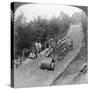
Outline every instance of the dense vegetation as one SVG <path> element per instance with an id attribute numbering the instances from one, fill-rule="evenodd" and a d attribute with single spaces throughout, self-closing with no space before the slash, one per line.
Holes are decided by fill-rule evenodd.
<path id="1" fill-rule="evenodd" d="M 44 50 L 44 43 L 51 37 L 53 37 L 58 34 L 61 35 L 64 33 L 66 33 L 68 31 L 70 23 L 75 24 L 79 22 L 82 22 L 84 30 L 85 31 L 87 30 L 85 30 L 87 26 L 86 19 L 85 15 L 83 13 L 79 14 L 81 13 L 76 13 L 71 17 L 70 17 L 66 14 L 63 12 L 61 12 L 59 17 L 52 17 L 50 20 L 42 18 L 39 16 L 32 21 L 31 21 L 28 23 L 25 22 L 25 18 L 22 13 L 19 17 L 18 15 L 17 19 L 14 22 L 14 42 L 15 58 L 18 56 L 21 56 L 22 55 L 22 51 L 25 47 L 27 49 L 32 47 L 33 45 L 34 47 L 34 42 L 36 42 L 37 41 L 42 43 L 43 47 Z"/>

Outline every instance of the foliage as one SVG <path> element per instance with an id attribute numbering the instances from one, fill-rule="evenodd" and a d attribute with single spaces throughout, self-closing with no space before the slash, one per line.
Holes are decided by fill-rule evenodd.
<path id="1" fill-rule="evenodd" d="M 66 14 L 63 12 L 61 12 L 59 16 L 60 17 L 55 17 L 55 16 L 50 19 L 41 18 L 40 16 L 39 16 L 32 21 L 31 21 L 27 24 L 26 24 L 24 15 L 22 14 L 19 16 L 18 17 L 14 22 L 15 26 L 14 24 L 15 28 L 14 26 L 14 45 L 15 53 L 15 57 L 20 56 L 22 55 L 22 51 L 25 47 L 27 49 L 32 48 L 32 47 L 36 41 L 41 42 L 43 46 L 41 47 L 45 47 L 44 44 L 44 43 L 48 41 L 49 38 L 54 37 L 57 35 L 63 36 L 62 35 L 66 32 L 68 31 L 70 23 L 74 21 L 77 21 L 76 17 L 77 19 L 77 17 L 80 18 L 81 16 L 82 15 L 82 19 L 83 18 L 83 14 L 82 14 L 78 15 L 80 14 L 77 13 L 72 16 L 72 18 L 71 18 Z M 80 20 L 84 21 L 85 19 L 84 20 L 80 19 Z M 86 24 L 85 22 L 84 26 Z"/>

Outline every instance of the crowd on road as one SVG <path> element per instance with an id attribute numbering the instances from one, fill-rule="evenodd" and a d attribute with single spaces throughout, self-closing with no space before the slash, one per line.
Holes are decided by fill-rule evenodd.
<path id="1" fill-rule="evenodd" d="M 58 40 L 57 39 L 59 38 L 50 38 L 47 43 L 46 41 L 45 44 L 46 45 L 48 43 L 48 49 L 45 54 L 45 56 L 46 58 L 51 57 L 52 59 L 55 55 L 55 53 L 58 53 L 58 60 L 60 60 L 64 58 L 68 53 L 70 51 L 73 49 L 73 41 L 71 41 L 67 38 L 69 37 L 65 38 L 62 39 Z M 22 53 L 22 57 L 18 57 L 16 61 L 15 59 L 14 62 L 15 68 L 16 68 L 24 62 L 26 58 L 29 58 L 33 60 L 36 58 L 41 51 L 42 49 L 42 44 L 41 43 L 36 41 L 33 46 L 29 49 L 23 49 Z"/>

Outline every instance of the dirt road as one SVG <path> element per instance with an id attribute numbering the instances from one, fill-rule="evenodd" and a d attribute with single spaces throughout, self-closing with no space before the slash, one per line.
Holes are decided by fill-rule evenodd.
<path id="1" fill-rule="evenodd" d="M 49 86 L 58 75 L 61 75 L 59 74 L 63 72 L 63 71 L 77 54 L 79 52 L 82 45 L 82 41 L 84 36 L 83 33 L 81 24 L 77 24 L 79 25 L 70 25 L 69 31 L 67 35 L 66 36 L 66 37 L 69 36 L 69 39 L 72 40 L 73 40 L 74 44 L 74 49 L 70 52 L 68 54 L 61 62 L 60 60 L 56 66 L 54 71 L 45 71 L 40 69 L 39 66 L 39 62 L 43 59 L 45 58 L 42 56 L 43 57 L 39 56 L 36 60 L 32 61 L 29 61 L 26 63 L 22 65 L 16 70 L 14 72 L 15 81 L 14 79 L 15 83 L 15 87 L 30 87 L 35 86 L 33 87 L 40 86 Z"/>

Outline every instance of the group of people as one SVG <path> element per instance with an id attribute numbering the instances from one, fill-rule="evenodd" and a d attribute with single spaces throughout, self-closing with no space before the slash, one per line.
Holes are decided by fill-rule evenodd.
<path id="1" fill-rule="evenodd" d="M 68 53 L 69 52 L 73 49 L 73 41 L 69 39 L 69 37 L 61 39 L 59 41 L 55 41 L 54 37 L 53 39 L 52 37 L 49 42 L 49 46 L 45 54 L 45 56 L 47 59 L 42 60 L 40 64 L 40 68 L 43 69 L 44 69 L 47 70 L 45 69 L 50 70 L 54 70 L 54 68 L 58 61 L 63 60 L 61 59 L 65 59 L 64 58 Z"/>
<path id="2" fill-rule="evenodd" d="M 19 65 L 20 65 L 24 62 L 23 61 L 22 57 L 18 57 L 18 58 L 14 60 L 14 69 L 17 69 Z"/>
<path id="3" fill-rule="evenodd" d="M 31 59 L 35 59 L 37 57 L 41 50 L 42 46 L 43 45 L 39 42 L 35 42 L 34 47 L 33 46 L 31 53 L 30 51 L 29 56 Z"/>
<path id="4" fill-rule="evenodd" d="M 73 49 L 73 41 L 69 41 L 69 39 L 68 38 L 64 38 L 60 40 L 56 40 L 59 38 L 55 39 L 57 38 L 50 38 L 48 41 L 48 50 L 46 52 L 45 56 L 48 57 L 51 55 L 54 55 L 51 53 L 55 52 L 59 54 L 59 56 L 63 56 L 68 52 Z M 36 58 L 40 52 L 42 48 L 42 46 L 41 42 L 36 42 L 38 41 L 34 42 L 34 46 L 33 44 L 32 48 L 23 50 L 22 53 L 22 57 L 25 58 L 27 57 L 32 59 L 32 60 Z M 16 67 L 16 68 L 21 64 L 22 64 L 23 59 L 22 61 L 21 58 L 16 58 L 18 59 L 14 62 Z"/>
<path id="5" fill-rule="evenodd" d="M 73 41 L 67 40 L 68 39 L 62 41 L 64 42 L 61 43 L 60 50 L 58 56 L 59 54 L 59 60 L 63 59 L 65 55 L 66 56 L 68 53 L 69 52 L 73 49 Z"/>
<path id="6" fill-rule="evenodd" d="M 58 56 L 64 57 L 67 53 L 73 49 L 73 41 L 70 41 L 69 37 L 65 38 L 62 39 L 57 42 L 56 42 L 52 39 L 50 42 L 49 48 L 46 52 L 45 56 L 48 57 L 54 55 L 55 57 L 54 53 L 55 55 L 57 52 Z"/>
<path id="7" fill-rule="evenodd" d="M 20 58 L 18 55 L 17 59 L 14 60 L 14 68 L 18 69 L 16 68 L 21 65 L 25 60 L 27 58 L 35 59 L 37 57 L 38 53 L 40 53 L 42 46 L 43 45 L 39 42 L 35 42 L 30 49 L 28 49 L 24 48 L 22 51 L 22 56 Z"/>

